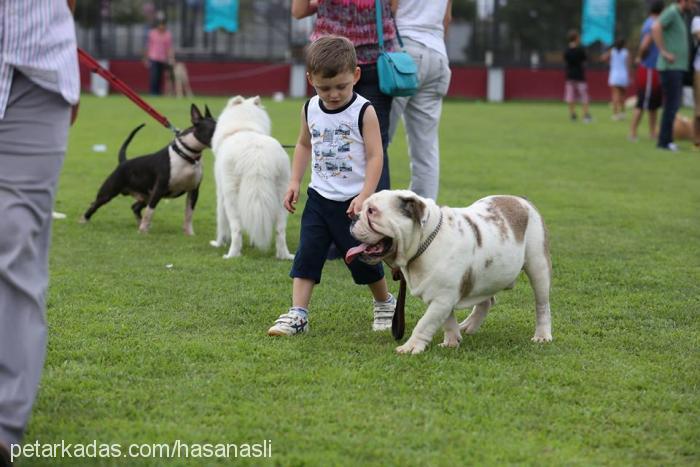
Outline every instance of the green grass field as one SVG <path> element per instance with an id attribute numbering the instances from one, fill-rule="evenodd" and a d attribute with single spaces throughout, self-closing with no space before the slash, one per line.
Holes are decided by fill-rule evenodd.
<path id="1" fill-rule="evenodd" d="M 161 148 L 171 136 L 122 96 L 99 99 L 85 96 L 78 123 L 71 131 L 68 153 L 57 196 L 57 208 L 69 217 L 54 224 L 48 316 L 50 338 L 45 370 L 26 440 L 30 443 L 174 443 L 255 443 L 272 440 L 272 460 L 236 460 L 245 464 L 314 465 L 700 465 L 700 184 L 700 153 L 658 151 L 646 137 L 645 121 L 637 144 L 626 141 L 628 123 L 611 122 L 607 106 L 593 106 L 593 124 L 570 123 L 563 104 L 446 102 L 441 129 L 442 165 L 440 204 L 463 206 L 491 193 L 523 194 L 536 204 L 549 226 L 554 273 L 552 295 L 553 343 L 533 345 L 534 299 L 524 276 L 514 290 L 498 294 L 498 303 L 477 335 L 465 337 L 459 350 L 437 348 L 441 333 L 426 353 L 418 356 L 396 356 L 390 333 L 372 333 L 369 291 L 354 285 L 342 261 L 329 262 L 311 303 L 311 333 L 290 339 L 266 337 L 266 330 L 291 301 L 290 264 L 246 246 L 242 258 L 227 260 L 207 243 L 215 236 L 215 201 L 211 151 L 205 154 L 205 176 L 194 220 L 196 237 L 181 234 L 185 198 L 163 202 L 156 211 L 150 235 L 139 235 L 125 196 L 103 207 L 86 226 L 76 222 L 116 163 L 116 151 L 128 132 L 142 121 L 148 123 L 129 148 L 131 156 Z M 285 144 L 295 142 L 301 101 L 265 102 L 273 122 L 273 135 Z M 197 465 L 224 464 L 228 459 L 62 459 L 61 464 Z M 390 148 L 393 187 L 407 188 L 409 174 L 405 141 L 401 133 Z M 189 102 L 162 98 L 149 101 L 183 128 L 187 125 Z M 409 296 L 407 306 L 407 334 L 422 314 L 425 304 Z M 298 245 L 299 214 L 290 216 L 287 235 L 291 251 Z M 221 98 L 196 98 L 218 114 L 226 101 Z M 48 459 L 22 459 L 18 465 L 47 465 Z M 92 152 L 93 144 L 107 144 L 107 153 Z"/>

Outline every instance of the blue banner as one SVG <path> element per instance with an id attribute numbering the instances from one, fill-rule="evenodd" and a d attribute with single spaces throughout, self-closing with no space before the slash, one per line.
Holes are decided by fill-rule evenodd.
<path id="1" fill-rule="evenodd" d="M 239 4 L 238 0 L 206 0 L 205 9 L 205 20 L 204 31 L 211 32 L 217 29 L 221 28 L 229 32 L 236 32 L 238 28 L 238 10 Z"/>
<path id="2" fill-rule="evenodd" d="M 615 22 L 615 0 L 584 0 L 583 6 L 582 23 L 582 37 L 581 41 L 584 46 L 589 45 L 597 41 L 601 41 L 604 45 L 609 46 L 614 42 Z"/>

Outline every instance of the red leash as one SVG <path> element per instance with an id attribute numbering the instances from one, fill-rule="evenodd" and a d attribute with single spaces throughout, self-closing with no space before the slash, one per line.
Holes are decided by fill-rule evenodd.
<path id="1" fill-rule="evenodd" d="M 178 130 L 168 120 L 168 119 L 157 111 L 147 103 L 132 89 L 124 82 L 108 70 L 103 67 L 89 54 L 80 48 L 78 48 L 78 54 L 80 62 L 92 72 L 99 75 L 109 82 L 112 86 L 116 88 L 166 128 L 177 134 Z"/>

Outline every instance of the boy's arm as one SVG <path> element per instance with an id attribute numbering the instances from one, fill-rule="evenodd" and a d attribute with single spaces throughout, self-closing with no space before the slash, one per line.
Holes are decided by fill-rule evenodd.
<path id="1" fill-rule="evenodd" d="M 365 180 L 362 191 L 352 200 L 346 214 L 352 216 L 360 212 L 364 200 L 375 192 L 383 169 L 383 149 L 378 118 L 373 106 L 368 106 L 364 113 L 362 125 L 363 125 L 362 131 L 365 148 L 366 165 Z"/>
<path id="2" fill-rule="evenodd" d="M 311 136 L 309 131 L 304 108 L 302 108 L 300 130 L 293 157 L 291 176 L 287 191 L 284 198 L 284 207 L 291 213 L 295 213 L 295 205 L 298 201 L 301 182 L 309 162 L 311 155 Z"/>
<path id="3" fill-rule="evenodd" d="M 640 45 L 635 59 L 635 63 L 639 64 L 647 55 L 653 39 L 650 31 L 649 33 L 645 34 Z"/>
<path id="4" fill-rule="evenodd" d="M 318 0 L 292 0 L 291 8 L 291 12 L 292 16 L 296 19 L 301 19 L 305 17 L 310 16 L 316 13 L 318 8 Z"/>

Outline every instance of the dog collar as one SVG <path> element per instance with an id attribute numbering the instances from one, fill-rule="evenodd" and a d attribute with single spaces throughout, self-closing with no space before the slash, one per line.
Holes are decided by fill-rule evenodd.
<path id="1" fill-rule="evenodd" d="M 171 144 L 171 147 L 175 153 L 188 162 L 193 165 L 197 164 L 201 156 L 201 153 L 197 153 L 186 145 L 178 138 Z M 193 157 L 185 153 L 177 144 L 178 142 L 188 151 L 197 157 Z"/>
<path id="2" fill-rule="evenodd" d="M 437 224 L 435 228 L 427 238 L 422 242 L 417 251 L 415 255 L 407 262 L 406 267 L 407 267 L 415 260 L 423 254 L 427 249 L 435 238 L 442 224 L 443 216 L 442 210 L 440 210 L 440 216 Z"/>

